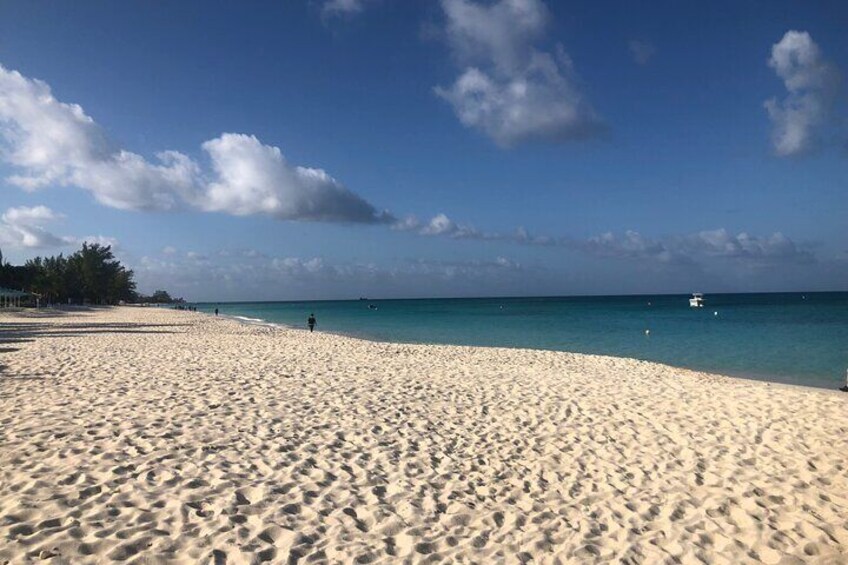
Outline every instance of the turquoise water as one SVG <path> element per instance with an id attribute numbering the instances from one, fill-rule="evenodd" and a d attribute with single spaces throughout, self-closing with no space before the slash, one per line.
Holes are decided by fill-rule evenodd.
<path id="1" fill-rule="evenodd" d="M 393 300 L 203 304 L 198 308 L 209 313 L 217 306 L 222 314 L 302 327 L 311 312 L 318 319 L 318 330 L 346 334 L 383 341 L 517 347 L 602 354 L 643 359 L 722 374 L 835 389 L 844 384 L 848 358 L 848 293 L 790 293 L 782 294 L 707 294 L 705 308 L 689 308 L 687 295 L 644 296 Z"/>

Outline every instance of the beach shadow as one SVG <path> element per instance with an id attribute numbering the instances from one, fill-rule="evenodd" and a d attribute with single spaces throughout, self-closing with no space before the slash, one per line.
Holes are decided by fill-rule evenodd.
<path id="1" fill-rule="evenodd" d="M 46 375 L 2 375 L 2 371 L 0 371 L 0 378 L 7 380 L 46 380 L 53 377 Z"/>
<path id="2" fill-rule="evenodd" d="M 36 309 L 32 310 L 23 310 L 15 312 L 18 317 L 30 319 L 43 319 L 60 318 L 69 315 L 69 312 L 56 309 Z"/>
<path id="3" fill-rule="evenodd" d="M 8 311 L 20 318 L 35 319 L 48 319 L 63 318 L 75 313 L 103 312 L 112 307 L 69 306 L 52 306 L 54 307 L 30 308 L 26 308 L 11 310 Z"/>
<path id="4" fill-rule="evenodd" d="M 40 339 L 52 339 L 75 338 L 108 334 L 171 334 L 178 333 L 176 328 L 191 325 L 185 323 L 163 324 L 129 323 L 81 323 L 59 324 L 52 323 L 47 320 L 68 315 L 64 312 L 53 310 L 26 317 L 45 321 L 19 322 L 0 322 L 0 354 L 9 354 L 17 351 L 21 348 L 15 346 Z M 0 375 L 5 379 L 34 380 L 43 380 L 51 377 L 48 375 L 12 375 L 6 374 L 7 365 L 0 365 Z"/>
<path id="5" fill-rule="evenodd" d="M 172 334 L 177 333 L 176 328 L 191 325 L 186 323 L 164 324 L 124 323 L 84 323 L 58 324 L 31 322 L 0 322 L 0 349 L 0 353 L 11 353 L 18 349 L 12 345 L 33 341 L 38 338 L 48 338 L 55 339 L 107 334 Z"/>
<path id="6" fill-rule="evenodd" d="M 55 339 L 73 337 L 83 337 L 91 335 L 106 334 L 155 334 L 159 335 L 179 333 L 175 331 L 159 330 L 160 331 L 147 330 L 118 330 L 114 329 L 104 330 L 92 329 L 90 330 L 76 330 L 64 332 L 60 331 L 55 331 L 45 332 L 39 335 L 40 338 L 51 338 Z"/>
<path id="7" fill-rule="evenodd" d="M 37 308 L 3 309 L 0 312 L 6 311 L 20 318 L 35 319 L 39 320 L 44 319 L 50 319 L 63 318 L 71 315 L 75 315 L 91 313 L 100 313 L 108 311 L 116 307 L 113 306 L 85 305 L 56 305 Z"/>

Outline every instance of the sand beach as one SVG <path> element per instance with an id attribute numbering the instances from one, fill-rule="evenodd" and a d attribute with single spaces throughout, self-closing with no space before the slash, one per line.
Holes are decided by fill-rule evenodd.
<path id="1" fill-rule="evenodd" d="M 380 343 L 322 333 L 248 324 L 201 314 L 149 308 L 124 307 L 67 312 L 3 313 L 0 322 L 0 563 L 256 563 L 411 563 L 444 561 L 459 563 L 845 563 L 848 559 L 848 394 L 723 377 L 628 359 L 531 350 Z"/>

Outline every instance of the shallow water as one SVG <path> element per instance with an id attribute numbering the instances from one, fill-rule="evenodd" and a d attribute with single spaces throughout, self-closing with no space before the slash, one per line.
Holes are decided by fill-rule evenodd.
<path id="1" fill-rule="evenodd" d="M 199 309 L 210 313 L 217 306 L 222 314 L 252 318 L 269 322 L 303 327 L 310 312 L 318 318 L 318 330 L 348 334 L 371 339 L 400 342 L 536 348 L 631 357 L 706 371 L 779 382 L 836 389 L 844 383 L 848 363 L 848 293 L 785 293 L 777 294 L 707 294 L 705 308 L 689 308 L 687 295 L 641 296 L 334 301 L 202 304 Z"/>

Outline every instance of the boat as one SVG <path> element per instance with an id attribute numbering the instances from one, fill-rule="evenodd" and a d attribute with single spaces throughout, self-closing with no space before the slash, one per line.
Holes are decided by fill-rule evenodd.
<path id="1" fill-rule="evenodd" d="M 690 307 L 699 308 L 704 306 L 704 299 L 702 293 L 693 293 L 692 297 L 689 299 L 689 303 Z"/>

